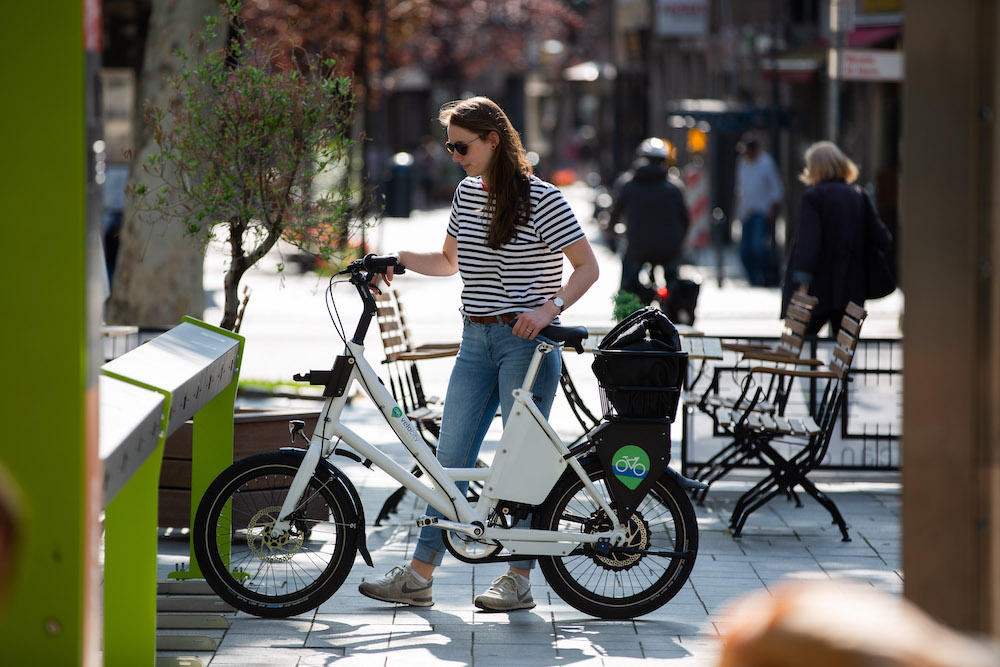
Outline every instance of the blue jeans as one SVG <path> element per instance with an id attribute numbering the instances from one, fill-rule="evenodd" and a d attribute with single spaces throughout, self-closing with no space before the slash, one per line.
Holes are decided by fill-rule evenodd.
<path id="1" fill-rule="evenodd" d="M 481 446 L 499 405 L 503 422 L 507 420 L 513 404 L 512 392 L 521 386 L 530 361 L 538 342 L 516 337 L 508 325 L 471 323 L 466 318 L 460 349 L 449 381 L 437 450 L 437 458 L 445 468 L 474 468 Z M 552 407 L 561 372 L 561 357 L 556 351 L 545 356 L 533 389 L 539 410 L 547 417 Z M 442 529 L 424 527 L 420 532 L 414 555 L 416 559 L 437 566 L 441 564 L 445 552 Z M 512 567 L 530 568 L 534 561 L 511 562 Z M 427 515 L 440 517 L 444 516 L 433 507 L 427 507 Z M 464 494 L 469 482 L 459 482 L 459 486 Z"/>
<path id="2" fill-rule="evenodd" d="M 770 226 L 768 219 L 760 213 L 753 213 L 742 221 L 742 234 L 740 246 L 740 254 L 749 282 L 755 286 L 765 285 L 771 261 Z"/>

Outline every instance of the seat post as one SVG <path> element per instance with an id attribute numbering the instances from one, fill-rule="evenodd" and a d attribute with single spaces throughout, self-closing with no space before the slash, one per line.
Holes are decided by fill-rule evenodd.
<path id="1" fill-rule="evenodd" d="M 539 341 L 527 370 L 521 390 L 532 393 L 532 389 L 540 369 L 542 360 L 545 355 L 557 348 L 552 344 L 544 341 Z"/>

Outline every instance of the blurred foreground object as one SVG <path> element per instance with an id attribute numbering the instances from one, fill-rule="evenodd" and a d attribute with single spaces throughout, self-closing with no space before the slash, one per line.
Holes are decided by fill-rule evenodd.
<path id="1" fill-rule="evenodd" d="M 13 580 L 14 570 L 14 559 L 18 535 L 19 518 L 21 513 L 19 500 L 17 496 L 15 483 L 4 467 L 0 463 L 0 619 L 2 619 L 9 594 L 9 586 Z"/>
<path id="2" fill-rule="evenodd" d="M 936 622 L 909 602 L 889 595 L 842 582 L 781 584 L 772 595 L 758 594 L 738 600 L 729 611 L 732 618 L 731 628 L 724 637 L 719 667 L 788 667 L 804 665 L 811 667 L 992 667 L 1000 664 L 1000 650 L 960 634 Z"/>

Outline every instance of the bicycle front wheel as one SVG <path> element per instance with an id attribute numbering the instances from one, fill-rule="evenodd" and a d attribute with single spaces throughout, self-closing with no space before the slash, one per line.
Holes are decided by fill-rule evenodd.
<path id="1" fill-rule="evenodd" d="M 225 470 L 210 486 L 199 505 L 194 527 L 194 550 L 199 565 L 209 585 L 221 598 L 241 611 L 264 617 L 288 617 L 316 608 L 336 591 L 348 575 L 357 551 L 352 501 L 340 482 L 322 465 L 317 468 L 292 516 L 289 528 L 277 535 L 272 531 L 292 480 L 302 459 L 277 452 L 248 457 Z"/>
<path id="2" fill-rule="evenodd" d="M 676 595 L 686 582 L 693 567 L 698 547 L 697 523 L 691 502 L 673 478 L 664 473 L 653 485 L 646 497 L 629 518 L 626 525 L 628 536 L 624 548 L 601 554 L 591 545 L 583 545 L 567 556 L 548 556 L 539 558 L 540 567 L 548 583 L 563 600 L 580 611 L 600 618 L 615 619 L 634 618 L 658 609 Z M 586 490 L 581 480 L 575 477 L 554 493 L 553 500 L 543 509 L 542 528 L 564 532 L 592 533 L 610 529 L 611 521 Z M 603 472 L 598 465 L 589 467 L 588 474 L 598 491 L 612 506 Z"/>

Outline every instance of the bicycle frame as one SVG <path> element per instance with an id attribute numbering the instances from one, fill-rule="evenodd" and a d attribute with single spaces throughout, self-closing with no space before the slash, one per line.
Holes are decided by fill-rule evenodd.
<path id="1" fill-rule="evenodd" d="M 607 541 L 614 546 L 624 543 L 626 534 L 614 511 L 595 487 L 585 470 L 548 423 L 532 399 L 531 391 L 544 355 L 559 348 L 541 340 L 534 353 L 521 388 L 515 390 L 512 414 L 508 417 L 494 463 L 486 468 L 444 468 L 365 358 L 363 341 L 374 310 L 374 300 L 368 290 L 370 275 L 360 282 L 351 277 L 366 305 L 355 334 L 336 363 L 350 367 L 349 375 L 332 397 L 328 394 L 304 458 L 293 480 L 272 533 L 277 535 L 288 529 L 291 516 L 320 460 L 334 455 L 341 441 L 444 515 L 446 520 L 421 516 L 417 525 L 431 525 L 472 536 L 479 540 L 501 542 L 511 552 L 539 555 L 565 555 L 581 544 Z M 488 526 L 488 520 L 500 500 L 540 504 L 569 465 L 613 524 L 611 530 L 587 534 L 575 533 L 570 536 L 556 531 Z M 352 383 L 360 382 L 404 447 L 411 454 L 430 482 L 426 483 L 340 421 Z M 482 481 L 484 489 L 474 507 L 456 484 L 460 481 Z"/>

